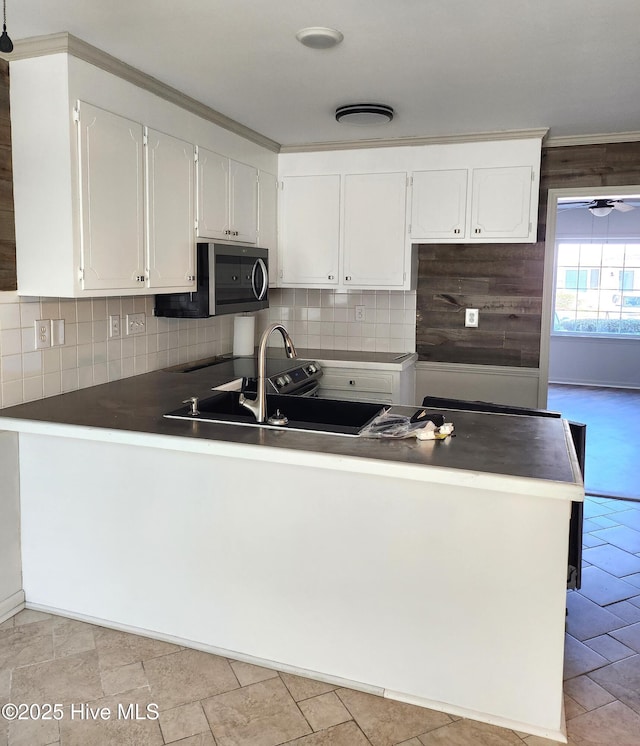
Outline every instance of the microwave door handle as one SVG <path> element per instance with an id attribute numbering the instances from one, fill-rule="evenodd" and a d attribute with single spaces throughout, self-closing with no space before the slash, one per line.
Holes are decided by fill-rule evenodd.
<path id="1" fill-rule="evenodd" d="M 266 293 L 268 286 L 268 276 L 266 264 L 263 260 L 259 258 L 255 262 L 253 267 L 251 281 L 254 294 L 257 300 L 262 300 Z M 261 266 L 263 281 L 259 293 L 256 287 L 256 275 L 258 266 Z"/>

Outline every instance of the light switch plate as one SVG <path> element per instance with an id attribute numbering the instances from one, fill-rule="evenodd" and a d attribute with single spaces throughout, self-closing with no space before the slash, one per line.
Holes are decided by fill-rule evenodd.
<path id="1" fill-rule="evenodd" d="M 479 313 L 478 309 L 468 308 L 465 311 L 465 327 L 478 327 L 478 321 Z"/>
<path id="2" fill-rule="evenodd" d="M 133 314 L 127 314 L 126 319 L 126 334 L 128 335 L 144 333 L 146 329 L 146 318 L 144 313 L 135 313 Z"/>
<path id="3" fill-rule="evenodd" d="M 65 341 L 65 324 L 64 319 L 52 319 L 51 322 L 51 346 L 60 346 L 64 345 Z"/>

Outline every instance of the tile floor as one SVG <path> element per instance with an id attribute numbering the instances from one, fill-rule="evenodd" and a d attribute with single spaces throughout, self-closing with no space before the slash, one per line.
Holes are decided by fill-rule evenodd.
<path id="1" fill-rule="evenodd" d="M 173 645 L 63 618 L 26 610 L 0 625 L 0 703 L 63 703 L 63 719 L 8 722 L 0 717 L 0 746 L 152 746 L 171 743 L 183 746 L 455 746 L 541 746 L 555 742 L 405 704 Z M 640 746 L 640 503 L 591 497 L 585 504 L 583 589 L 568 593 L 567 641 L 565 655 L 565 704 L 570 744 L 590 746 Z M 131 706 L 129 719 L 118 718 L 118 708 Z M 71 719 L 70 703 L 76 704 L 75 717 Z M 155 708 L 159 708 L 159 719 L 153 719 Z"/>
<path id="2" fill-rule="evenodd" d="M 555 384 L 549 384 L 547 409 L 561 412 L 564 418 L 587 424 L 585 479 L 585 486 L 589 494 L 610 497 L 619 497 L 640 500 L 640 481 L 637 477 L 636 468 L 640 442 L 640 390 Z"/>

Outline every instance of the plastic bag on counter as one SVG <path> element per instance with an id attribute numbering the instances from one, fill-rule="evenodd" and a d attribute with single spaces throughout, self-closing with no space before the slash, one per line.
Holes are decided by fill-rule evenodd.
<path id="1" fill-rule="evenodd" d="M 421 440 L 430 440 L 443 439 L 452 433 L 454 428 L 453 423 L 445 423 L 444 415 L 437 413 L 430 413 L 422 408 L 414 413 L 411 417 L 397 414 L 387 410 L 380 414 L 361 431 L 361 437 L 378 438 L 391 438 L 395 439 L 415 437 Z"/>

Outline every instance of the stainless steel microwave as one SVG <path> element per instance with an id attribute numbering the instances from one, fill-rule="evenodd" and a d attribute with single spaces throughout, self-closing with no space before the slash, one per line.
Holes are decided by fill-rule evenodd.
<path id="1" fill-rule="evenodd" d="M 269 307 L 268 249 L 242 245 L 235 246 L 211 243 L 197 243 L 197 289 L 193 292 L 156 295 L 155 302 L 155 315 L 164 317 L 203 318 L 218 315 L 255 311 Z"/>

